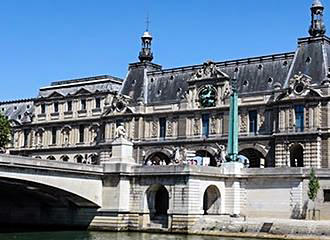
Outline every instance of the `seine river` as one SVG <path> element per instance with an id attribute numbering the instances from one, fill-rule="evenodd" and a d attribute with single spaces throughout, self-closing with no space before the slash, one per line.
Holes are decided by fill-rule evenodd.
<path id="1" fill-rule="evenodd" d="M 232 238 L 215 237 L 203 236 L 194 236 L 176 235 L 172 235 L 140 233 L 122 233 L 100 232 L 90 232 L 78 231 L 76 232 L 70 231 L 66 232 L 46 232 L 24 233 L 6 233 L 0 234 L 0 240 L 242 240 L 244 239 Z"/>

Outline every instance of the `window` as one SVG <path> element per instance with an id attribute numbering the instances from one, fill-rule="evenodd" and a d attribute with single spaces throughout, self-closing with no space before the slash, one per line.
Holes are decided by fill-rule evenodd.
<path id="1" fill-rule="evenodd" d="M 165 138 L 166 134 L 166 118 L 159 118 L 160 133 L 159 134 L 160 138 Z"/>
<path id="2" fill-rule="evenodd" d="M 209 115 L 207 114 L 203 114 L 202 117 L 202 134 L 204 137 L 208 137 L 209 135 Z"/>
<path id="3" fill-rule="evenodd" d="M 95 106 L 96 108 L 100 108 L 101 106 L 101 99 L 100 98 L 96 98 L 95 101 Z"/>
<path id="4" fill-rule="evenodd" d="M 57 133 L 57 129 L 58 128 L 54 127 L 52 129 L 52 144 L 55 145 L 57 141 L 57 135 L 56 137 Z"/>
<path id="5" fill-rule="evenodd" d="M 70 112 L 72 111 L 72 101 L 68 101 L 67 104 L 67 111 Z"/>
<path id="6" fill-rule="evenodd" d="M 257 133 L 257 111 L 255 110 L 251 111 L 249 111 L 249 132 L 255 134 Z"/>
<path id="7" fill-rule="evenodd" d="M 54 105 L 54 112 L 57 113 L 58 113 L 58 109 L 59 111 L 58 106 L 58 102 L 55 102 Z"/>
<path id="8" fill-rule="evenodd" d="M 79 142 L 82 143 L 84 142 L 84 132 L 85 128 L 84 125 L 80 125 L 79 128 Z"/>
<path id="9" fill-rule="evenodd" d="M 330 202 L 330 189 L 325 189 L 323 190 L 324 196 L 324 202 Z"/>
<path id="10" fill-rule="evenodd" d="M 81 110 L 86 110 L 86 99 L 82 99 L 81 102 Z"/>
<path id="11" fill-rule="evenodd" d="M 45 114 L 46 110 L 46 105 L 45 104 L 41 104 L 41 114 Z"/>
<path id="12" fill-rule="evenodd" d="M 296 124 L 295 122 L 296 131 L 301 132 L 305 131 L 304 130 L 304 106 L 302 105 L 298 105 L 296 106 L 295 107 L 295 112 Z"/>
<path id="13" fill-rule="evenodd" d="M 27 147 L 28 145 L 28 140 L 30 131 L 28 129 L 24 129 L 24 147 Z"/>

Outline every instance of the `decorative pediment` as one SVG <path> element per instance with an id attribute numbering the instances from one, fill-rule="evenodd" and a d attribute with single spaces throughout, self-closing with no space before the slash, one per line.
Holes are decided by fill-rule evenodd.
<path id="1" fill-rule="evenodd" d="M 63 95 L 60 93 L 56 91 L 52 92 L 47 98 L 60 98 L 64 96 L 65 95 Z"/>
<path id="2" fill-rule="evenodd" d="M 219 67 L 218 67 L 215 65 L 217 64 L 212 61 L 208 61 L 204 63 L 202 68 L 196 71 L 198 72 L 194 73 L 191 79 L 192 80 L 196 80 L 213 79 L 218 79 L 225 78 L 229 79 L 229 76 L 225 73 L 221 71 Z"/>
<path id="3" fill-rule="evenodd" d="M 120 94 L 116 94 L 112 100 L 111 104 L 107 107 L 105 112 L 102 114 L 103 116 L 108 115 L 111 113 L 123 114 L 126 113 L 133 113 L 134 111 L 129 107 L 130 101 L 131 103 L 131 98 L 128 96 Z"/>
<path id="4" fill-rule="evenodd" d="M 283 100 L 289 100 L 301 98 L 312 97 L 322 97 L 322 95 L 319 89 L 314 89 L 312 84 L 311 83 L 312 78 L 309 76 L 300 72 L 292 77 L 289 81 L 289 85 L 287 89 L 276 98 L 276 101 Z"/>
<path id="5" fill-rule="evenodd" d="M 84 88 L 80 88 L 80 89 L 76 91 L 73 95 L 82 95 L 91 94 L 91 92 Z"/>

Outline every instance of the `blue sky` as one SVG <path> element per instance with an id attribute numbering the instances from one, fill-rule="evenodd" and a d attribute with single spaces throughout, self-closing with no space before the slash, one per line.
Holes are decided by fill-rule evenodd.
<path id="1" fill-rule="evenodd" d="M 136 62 L 140 46 L 140 38 L 145 28 L 146 15 L 149 12 L 151 22 L 150 29 L 154 38 L 153 42 L 154 62 L 168 68 L 201 63 L 209 59 L 218 61 L 293 51 L 297 48 L 297 38 L 306 36 L 310 22 L 310 8 L 312 0 L 166 0 L 118 0 L 0 0 L 0 13 L 0 68 L 1 80 L 0 101 L 36 97 L 40 87 L 49 85 L 53 81 L 107 74 L 124 78 L 127 71 L 128 63 Z M 322 0 L 325 7 L 325 24 L 330 30 L 330 0 Z"/>

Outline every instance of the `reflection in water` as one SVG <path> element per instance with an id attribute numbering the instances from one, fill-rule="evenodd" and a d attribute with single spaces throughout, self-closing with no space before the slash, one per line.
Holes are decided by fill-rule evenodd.
<path id="1" fill-rule="evenodd" d="M 135 233 L 131 232 L 125 233 L 101 232 L 89 232 L 81 231 L 77 232 L 71 231 L 66 232 L 46 232 L 24 233 L 16 233 L 0 234 L 0 240 L 240 240 L 237 238 L 225 238 L 221 237 L 199 236 L 174 235 L 168 234 L 159 234 L 139 233 Z"/>

